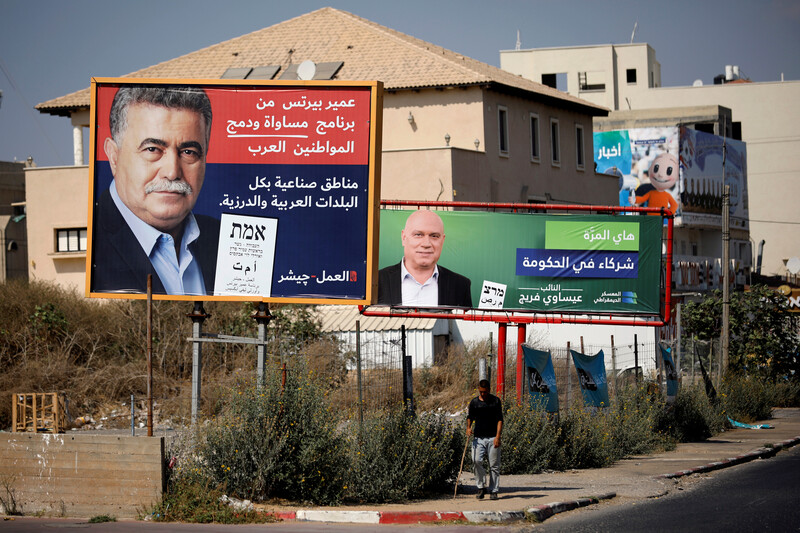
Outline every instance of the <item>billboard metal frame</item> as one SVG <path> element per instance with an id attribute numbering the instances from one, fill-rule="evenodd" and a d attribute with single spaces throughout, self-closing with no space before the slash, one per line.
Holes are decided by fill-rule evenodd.
<path id="1" fill-rule="evenodd" d="M 520 325 L 537 323 L 556 324 L 611 325 L 661 327 L 668 324 L 672 310 L 672 293 L 671 288 L 672 278 L 671 267 L 662 269 L 662 296 L 661 313 L 657 315 L 629 315 L 622 313 L 588 315 L 583 313 L 528 311 L 517 310 L 501 312 L 475 309 L 465 310 L 447 310 L 437 311 L 426 309 L 403 307 L 377 307 L 360 305 L 359 309 L 362 315 L 375 317 L 440 318 L 480 322 Z M 382 208 L 400 208 L 404 207 L 454 209 L 502 210 L 514 213 L 577 212 L 592 214 L 616 214 L 659 215 L 666 223 L 666 253 L 663 260 L 666 265 L 671 265 L 673 236 L 674 214 L 666 208 L 605 206 L 599 205 L 553 204 L 463 202 L 384 200 L 380 202 Z"/>

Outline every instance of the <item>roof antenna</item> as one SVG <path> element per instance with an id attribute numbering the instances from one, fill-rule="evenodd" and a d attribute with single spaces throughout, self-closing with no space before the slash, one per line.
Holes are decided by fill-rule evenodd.
<path id="1" fill-rule="evenodd" d="M 631 35 L 630 44 L 633 44 L 634 42 L 635 34 L 638 27 L 638 19 L 637 19 L 634 25 L 633 30 Z"/>
<path id="2" fill-rule="evenodd" d="M 517 31 L 517 35 L 515 51 L 516 49 L 517 51 L 521 49 L 520 32 L 519 28 Z"/>

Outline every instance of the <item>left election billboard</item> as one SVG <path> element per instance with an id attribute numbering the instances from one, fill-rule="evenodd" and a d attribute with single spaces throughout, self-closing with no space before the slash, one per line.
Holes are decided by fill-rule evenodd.
<path id="1" fill-rule="evenodd" d="M 90 187 L 86 295 L 103 298 L 146 298 L 148 275 L 152 275 L 152 292 L 155 299 L 186 300 L 240 300 L 293 303 L 371 304 L 376 290 L 382 103 L 382 82 L 184 80 L 113 78 L 92 79 Z"/>

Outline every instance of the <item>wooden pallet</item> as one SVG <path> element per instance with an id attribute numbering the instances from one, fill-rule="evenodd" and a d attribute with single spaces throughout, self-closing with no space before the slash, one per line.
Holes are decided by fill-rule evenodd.
<path id="1" fill-rule="evenodd" d="M 64 395 L 57 393 L 12 393 L 12 406 L 13 432 L 34 432 L 63 433 L 66 429 L 67 421 Z"/>

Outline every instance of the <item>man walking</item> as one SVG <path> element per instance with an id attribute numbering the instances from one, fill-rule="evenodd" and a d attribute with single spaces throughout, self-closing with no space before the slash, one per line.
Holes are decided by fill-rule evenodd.
<path id="1" fill-rule="evenodd" d="M 498 499 L 500 466 L 500 457 L 501 435 L 503 424 L 502 405 L 500 399 L 489 392 L 490 385 L 488 380 L 484 379 L 479 382 L 478 391 L 479 395 L 471 400 L 468 408 L 467 427 L 467 438 L 473 435 L 472 448 L 472 457 L 478 492 L 477 498 L 482 500 L 487 492 L 485 482 L 486 473 L 483 463 L 484 459 L 488 457 L 490 473 L 490 480 L 488 490 L 492 500 Z"/>

